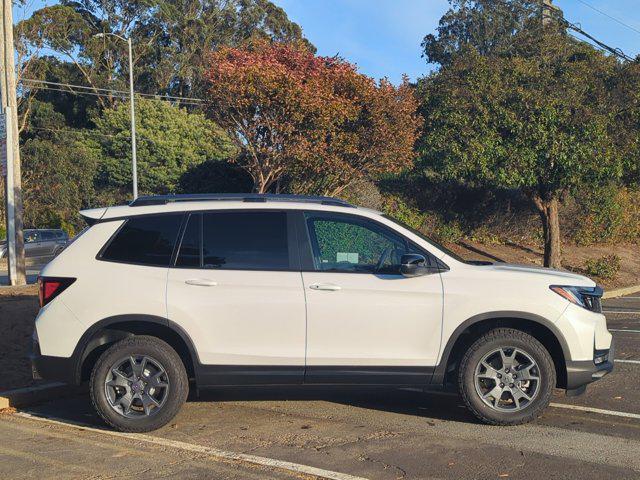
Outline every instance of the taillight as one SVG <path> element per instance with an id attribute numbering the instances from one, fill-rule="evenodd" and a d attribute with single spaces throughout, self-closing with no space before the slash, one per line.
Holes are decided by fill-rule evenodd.
<path id="1" fill-rule="evenodd" d="M 76 278 L 56 277 L 38 277 L 39 291 L 39 302 L 41 308 L 47 304 L 72 284 L 75 282 Z"/>

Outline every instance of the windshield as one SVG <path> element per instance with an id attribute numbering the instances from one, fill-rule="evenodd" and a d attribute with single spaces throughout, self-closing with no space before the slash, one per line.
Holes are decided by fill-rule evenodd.
<path id="1" fill-rule="evenodd" d="M 384 213 L 383 217 L 410 231 L 431 245 L 455 260 L 465 264 L 482 265 L 490 265 L 494 262 L 478 260 L 465 260 L 459 255 L 443 245 L 426 236 L 416 229 Z"/>

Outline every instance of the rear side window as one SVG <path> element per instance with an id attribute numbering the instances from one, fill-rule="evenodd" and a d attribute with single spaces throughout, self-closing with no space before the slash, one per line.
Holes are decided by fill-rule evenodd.
<path id="1" fill-rule="evenodd" d="M 287 235 L 287 217 L 285 212 L 213 212 L 200 215 L 191 215 L 182 242 L 176 265 L 184 267 L 198 267 L 212 269 L 251 270 L 286 270 L 290 269 Z M 201 238 L 203 243 L 198 243 Z"/>
<path id="2" fill-rule="evenodd" d="M 42 234 L 42 240 L 45 241 L 55 240 L 55 236 L 54 232 L 50 231 L 43 231 Z"/>
<path id="3" fill-rule="evenodd" d="M 155 266 L 169 266 L 172 254 L 182 219 L 184 214 L 169 214 L 163 215 L 129 218 L 103 251 L 100 259 L 119 262 Z"/>

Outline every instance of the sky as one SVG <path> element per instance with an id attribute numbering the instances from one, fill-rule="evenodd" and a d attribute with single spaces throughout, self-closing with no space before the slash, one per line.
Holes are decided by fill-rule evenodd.
<path id="1" fill-rule="evenodd" d="M 425 35 L 434 32 L 440 18 L 450 5 L 446 0 L 272 0 L 286 11 L 289 17 L 301 26 L 305 35 L 317 48 L 319 54 L 331 56 L 337 54 L 358 65 L 360 71 L 375 78 L 387 77 L 394 83 L 400 82 L 403 74 L 407 74 L 412 81 L 434 69 L 422 59 L 420 45 Z M 613 47 L 621 48 L 626 54 L 634 57 L 640 53 L 640 0 L 554 0 L 554 4 L 562 8 L 566 19 L 580 25 L 582 29 L 599 40 Z M 636 29 L 637 32 L 594 10 L 588 6 L 596 8 Z"/>
<path id="2" fill-rule="evenodd" d="M 338 54 L 349 61 L 356 64 L 361 72 L 375 78 L 388 77 L 393 83 L 399 83 L 404 73 L 414 80 L 426 74 L 436 66 L 427 64 L 421 56 L 420 45 L 424 36 L 435 31 L 440 18 L 449 6 L 447 0 L 271 0 L 286 11 L 289 17 L 301 26 L 305 35 L 317 48 L 319 54 L 330 56 Z M 613 47 L 619 48 L 632 58 L 640 53 L 640 0 L 554 0 L 554 4 L 562 8 L 566 19 L 580 25 L 582 29 L 601 41 Z M 46 4 L 55 4 L 56 0 L 27 0 L 25 7 L 15 8 L 14 21 L 28 16 L 30 12 Z"/>

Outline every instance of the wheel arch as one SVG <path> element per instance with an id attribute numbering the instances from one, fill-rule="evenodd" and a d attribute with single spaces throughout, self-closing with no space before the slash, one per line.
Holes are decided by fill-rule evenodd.
<path id="1" fill-rule="evenodd" d="M 116 315 L 106 318 L 92 325 L 82 336 L 73 354 L 75 367 L 74 377 L 75 383 L 79 384 L 89 378 L 92 368 L 100 354 L 114 343 L 132 335 L 147 335 L 156 337 L 168 343 L 178 354 L 182 360 L 189 378 L 196 378 L 199 362 L 197 352 L 190 337 L 181 327 L 165 318 L 157 316 L 140 314 Z"/>
<path id="2" fill-rule="evenodd" d="M 542 343 L 549 352 L 553 360 L 557 376 L 557 387 L 566 389 L 567 381 L 566 359 L 570 359 L 570 351 L 566 341 L 554 323 L 543 317 L 526 312 L 508 311 L 500 311 L 498 312 L 488 312 L 471 317 L 457 327 L 447 341 L 442 353 L 440 361 L 434 372 L 431 383 L 444 385 L 457 369 L 459 361 L 466 350 L 480 335 L 492 329 L 501 327 L 512 328 L 529 333 Z"/>

